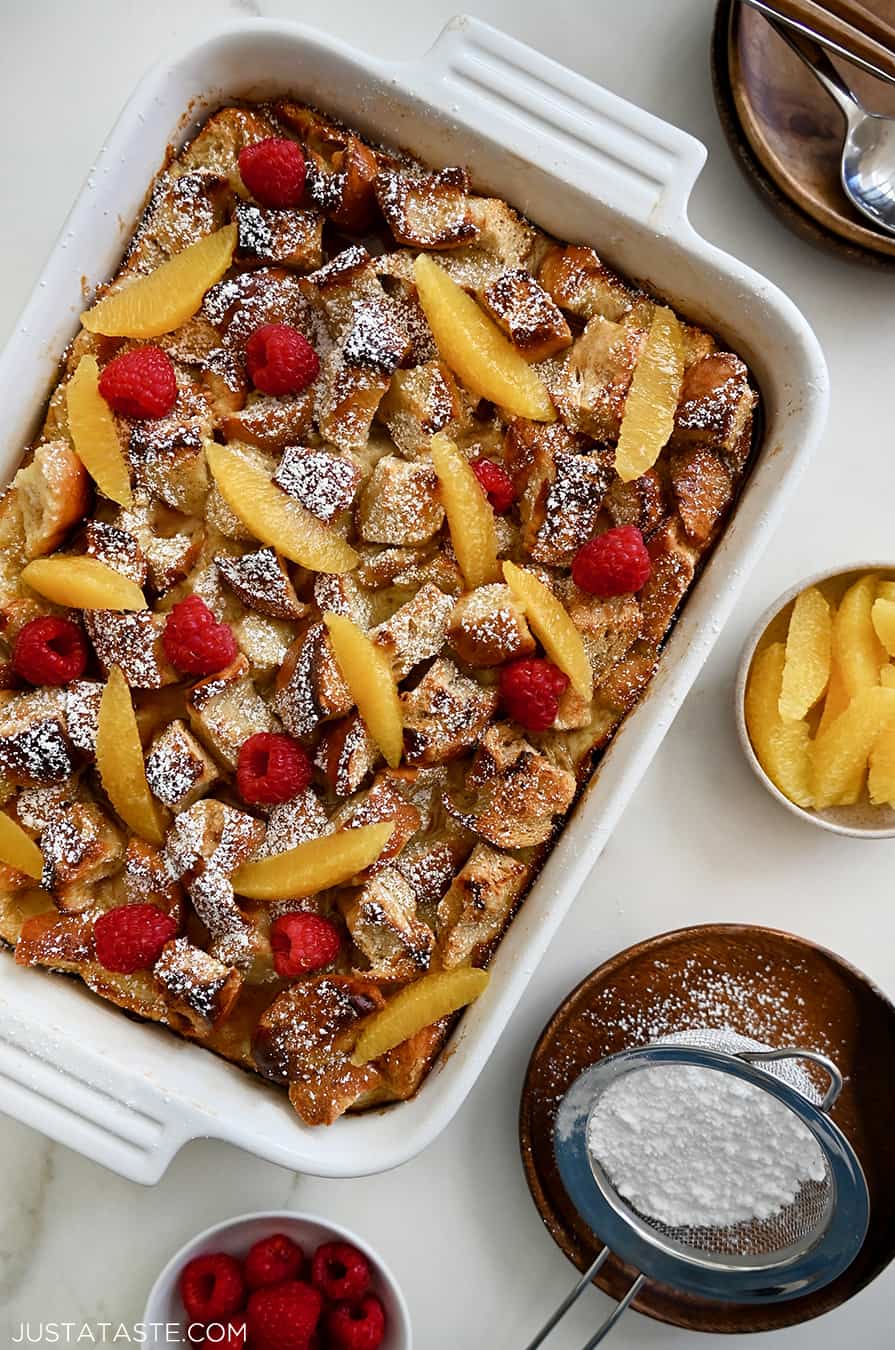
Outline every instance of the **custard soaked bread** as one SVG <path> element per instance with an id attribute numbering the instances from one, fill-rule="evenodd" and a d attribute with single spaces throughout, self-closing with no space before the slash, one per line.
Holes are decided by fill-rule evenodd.
<path id="1" fill-rule="evenodd" d="M 412 1096 L 441 1049 L 458 1009 L 481 992 L 487 963 L 611 736 L 651 679 L 672 621 L 735 500 L 749 461 L 756 393 L 741 359 L 609 269 L 592 248 L 550 239 L 502 201 L 475 193 L 462 167 L 430 168 L 376 145 L 314 110 L 288 101 L 219 110 L 159 176 L 121 268 L 83 317 L 37 439 L 0 502 L 0 824 L 0 935 L 21 963 L 77 975 L 101 997 L 177 1032 L 283 1087 L 306 1123 Z"/>

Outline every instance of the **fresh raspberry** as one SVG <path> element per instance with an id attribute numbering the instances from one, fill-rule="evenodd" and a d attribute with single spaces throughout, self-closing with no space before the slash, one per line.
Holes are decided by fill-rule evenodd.
<path id="1" fill-rule="evenodd" d="M 240 747 L 237 770 L 237 787 L 244 801 L 253 804 L 275 804 L 288 802 L 309 785 L 313 771 L 311 761 L 303 748 L 287 735 L 261 732 L 250 736 Z"/>
<path id="2" fill-rule="evenodd" d="M 231 629 L 225 624 L 218 622 L 207 605 L 198 595 L 190 594 L 176 604 L 168 615 L 162 637 L 162 643 L 166 657 L 180 673 L 198 675 L 212 675 L 227 666 L 237 655 L 237 645 Z"/>
<path id="3" fill-rule="evenodd" d="M 572 563 L 572 578 L 581 589 L 602 598 L 639 591 L 651 575 L 651 562 L 641 531 L 635 525 L 616 527 L 591 540 L 580 549 Z"/>
<path id="4" fill-rule="evenodd" d="M 246 1291 L 240 1263 L 233 1257 L 224 1253 L 210 1253 L 195 1258 L 182 1269 L 179 1281 L 180 1294 L 188 1317 L 193 1321 L 205 1324 L 214 1322 L 225 1323 L 243 1307 Z"/>
<path id="5" fill-rule="evenodd" d="M 337 1303 L 326 1315 L 325 1324 L 330 1346 L 335 1350 L 377 1350 L 384 1337 L 386 1325 L 385 1312 L 379 1299 L 375 1295 L 369 1294 L 358 1303 Z"/>
<path id="6" fill-rule="evenodd" d="M 320 1293 L 310 1285 L 299 1281 L 288 1281 L 281 1284 L 256 1290 L 249 1296 L 248 1311 L 249 1343 L 253 1350 L 309 1350 L 320 1316 L 323 1302 Z"/>
<path id="7" fill-rule="evenodd" d="M 312 1282 L 329 1301 L 358 1300 L 370 1289 L 371 1277 L 369 1265 L 365 1256 L 350 1244 L 342 1242 L 333 1242 L 322 1245 L 313 1256 L 311 1276 Z"/>
<path id="8" fill-rule="evenodd" d="M 23 626 L 15 639 L 12 658 L 12 669 L 31 684 L 58 686 L 79 678 L 84 672 L 88 659 L 88 647 L 84 634 L 74 622 L 63 617 L 45 616 L 31 621 Z"/>
<path id="9" fill-rule="evenodd" d="M 270 137 L 243 148 L 238 157 L 239 171 L 245 185 L 258 202 L 265 206 L 278 208 L 295 207 L 301 202 L 304 192 L 306 172 L 305 160 L 299 145 L 286 138 Z"/>
<path id="10" fill-rule="evenodd" d="M 341 949 L 341 938 L 337 928 L 328 920 L 311 912 L 300 911 L 281 915 L 274 920 L 269 931 L 275 969 L 281 978 L 294 978 L 329 965 L 336 959 Z"/>
<path id="11" fill-rule="evenodd" d="M 547 659 L 521 659 L 506 665 L 501 671 L 499 684 L 500 692 L 505 708 L 512 718 L 528 731 L 545 731 L 553 725 L 558 711 L 560 697 L 569 684 L 568 677 Z"/>
<path id="12" fill-rule="evenodd" d="M 94 941 L 97 960 L 108 970 L 126 974 L 152 967 L 158 959 L 166 943 L 177 937 L 178 927 L 173 918 L 152 904 L 135 904 L 120 906 L 101 915 L 94 924 Z"/>
<path id="13" fill-rule="evenodd" d="M 311 344 L 297 329 L 285 324 L 268 323 L 257 328 L 247 341 L 245 350 L 247 370 L 254 386 L 266 394 L 277 396 L 301 392 L 317 378 L 320 368 L 318 356 Z"/>
<path id="14" fill-rule="evenodd" d="M 503 515 L 512 507 L 516 496 L 512 480 L 504 468 L 496 462 L 486 458 L 481 458 L 472 462 L 472 468 L 494 511 Z"/>
<path id="15" fill-rule="evenodd" d="M 98 381 L 99 392 L 115 413 L 133 419 L 160 419 L 172 411 L 177 397 L 177 387 L 174 367 L 167 353 L 156 346 L 143 346 L 116 357 L 103 368 Z"/>
<path id="16" fill-rule="evenodd" d="M 250 1290 L 297 1279 L 304 1264 L 304 1256 L 300 1247 L 284 1234 L 276 1233 L 255 1243 L 248 1252 L 244 1262 L 245 1279 Z"/>

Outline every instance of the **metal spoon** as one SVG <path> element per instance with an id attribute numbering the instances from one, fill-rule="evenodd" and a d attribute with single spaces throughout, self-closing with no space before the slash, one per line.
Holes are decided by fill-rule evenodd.
<path id="1" fill-rule="evenodd" d="M 843 190 L 856 209 L 873 223 L 877 230 L 895 235 L 895 117 L 868 112 L 828 58 L 821 46 L 810 38 L 798 34 L 763 11 L 771 25 L 801 59 L 837 105 L 845 118 L 846 132 L 840 163 L 840 176 Z"/>

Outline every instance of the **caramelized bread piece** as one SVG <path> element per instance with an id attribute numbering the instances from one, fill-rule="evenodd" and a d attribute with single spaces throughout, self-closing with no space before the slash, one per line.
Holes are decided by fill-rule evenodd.
<path id="1" fill-rule="evenodd" d="M 444 642 L 453 605 L 452 597 L 443 593 L 435 584 L 425 583 L 418 591 L 415 596 L 397 609 L 391 618 L 374 629 L 371 635 L 377 644 L 389 654 L 397 680 L 403 680 L 416 665 L 437 655 Z"/>
<path id="2" fill-rule="evenodd" d="M 495 690 L 485 689 L 474 680 L 461 674 L 453 662 L 445 658 L 436 660 L 413 690 L 403 695 L 405 749 L 408 763 L 418 766 L 430 766 L 445 763 L 460 756 L 463 752 L 478 742 L 482 733 L 498 709 L 498 696 Z"/>
<path id="3" fill-rule="evenodd" d="M 215 560 L 217 570 L 245 606 L 271 617 L 286 620 L 299 620 L 307 614 L 308 606 L 298 598 L 284 562 L 272 548 L 262 548 L 239 556 L 218 556 Z"/>
<path id="4" fill-rule="evenodd" d="M 244 407 L 229 413 L 222 418 L 221 427 L 228 440 L 233 440 L 275 452 L 280 451 L 288 445 L 304 443 L 311 428 L 314 402 L 314 390 L 308 389 L 299 394 L 274 398 L 254 392 L 249 396 Z"/>
<path id="5" fill-rule="evenodd" d="M 530 878 L 532 867 L 516 858 L 497 851 L 486 844 L 477 844 L 467 862 L 455 876 L 450 887 L 439 903 L 437 913 L 437 943 L 433 960 L 434 966 L 448 969 L 467 964 L 477 965 L 487 956 L 489 947 L 505 928 L 517 899 Z"/>
<path id="6" fill-rule="evenodd" d="M 66 727 L 64 690 L 58 689 L 14 694 L 0 706 L 0 772 L 16 784 L 35 786 L 63 783 L 73 772 L 74 764 Z"/>
<path id="7" fill-rule="evenodd" d="M 336 829 L 352 829 L 387 821 L 393 824 L 391 836 L 375 861 L 360 874 L 359 881 L 382 872 L 398 855 L 422 824 L 421 812 L 411 799 L 411 792 L 416 775 L 413 770 L 395 770 L 384 769 L 376 775 L 369 789 L 356 795 L 342 805 L 332 818 Z"/>
<path id="8" fill-rule="evenodd" d="M 267 704 L 259 695 L 249 672 L 249 662 L 241 653 L 230 665 L 220 672 L 199 682 L 191 689 L 187 699 L 188 717 L 193 730 L 218 760 L 231 771 L 235 770 L 240 747 L 253 734 L 278 730 L 279 724 Z"/>
<path id="9" fill-rule="evenodd" d="M 184 722 L 178 719 L 172 722 L 156 737 L 146 758 L 146 777 L 153 795 L 166 806 L 172 809 L 184 810 L 206 795 L 220 778 L 215 763 L 188 729 Z"/>
<path id="10" fill-rule="evenodd" d="M 238 971 L 227 966 L 182 936 L 167 944 L 153 970 L 154 978 L 166 997 L 169 1023 L 181 1033 L 201 1038 L 207 1036 L 230 1015 L 242 986 L 242 977 Z"/>
<path id="11" fill-rule="evenodd" d="M 83 887 L 119 870 L 124 856 L 124 842 L 120 829 L 94 803 L 68 802 L 50 818 L 40 836 L 40 847 L 45 862 L 41 884 L 49 891 L 58 891 L 68 887 Z"/>
<path id="12" fill-rule="evenodd" d="M 385 169 L 376 177 L 375 188 L 377 200 L 390 230 L 398 243 L 422 249 L 451 249 L 470 242 L 478 233 L 478 227 L 473 221 L 470 209 L 468 176 L 463 168 L 450 167 L 428 175 Z"/>
<path id="13" fill-rule="evenodd" d="M 482 737 L 466 781 L 468 807 L 455 798 L 446 798 L 446 804 L 459 821 L 497 847 L 515 849 L 544 843 L 551 835 L 557 818 L 571 806 L 576 786 L 574 775 L 552 763 L 529 744 L 514 726 L 498 722 L 489 727 Z"/>
<path id="14" fill-rule="evenodd" d="M 469 420 L 461 391 L 449 368 L 440 360 L 432 359 L 406 370 L 396 370 L 387 392 L 379 405 L 378 416 L 385 424 L 398 450 L 409 460 L 427 452 L 432 435 L 442 430 L 454 439 L 465 427 Z"/>
<path id="15" fill-rule="evenodd" d="M 317 211 L 293 209 L 284 210 L 265 207 L 242 201 L 236 205 L 237 243 L 235 257 L 237 262 L 250 265 L 277 265 L 291 267 L 304 272 L 319 267 L 323 259 L 322 245 L 323 217 Z"/>
<path id="16" fill-rule="evenodd" d="M 119 666 L 131 689 L 156 689 L 177 682 L 178 675 L 165 656 L 161 640 L 166 620 L 165 616 L 148 610 L 125 612 L 98 609 L 84 611 L 85 626 L 103 671 L 108 675 L 113 666 Z"/>
<path id="17" fill-rule="evenodd" d="M 397 545 L 411 545 L 425 543 L 437 533 L 444 521 L 444 509 L 440 500 L 437 476 L 430 462 L 405 460 L 396 456 L 386 456 L 379 460 L 360 494 L 357 517 L 361 537 L 368 542 Z"/>
<path id="18" fill-rule="evenodd" d="M 492 666 L 529 655 L 537 648 L 522 609 L 507 585 L 497 583 L 477 588 L 461 596 L 456 602 L 451 613 L 447 637 L 461 662 L 474 666 Z"/>
<path id="19" fill-rule="evenodd" d="M 700 444 L 735 457 L 734 467 L 738 469 L 743 465 L 736 461 L 736 455 L 750 424 L 757 397 L 750 385 L 748 369 L 739 358 L 727 351 L 707 356 L 690 366 L 685 373 L 671 441 L 671 448 L 681 449 Z"/>
<path id="20" fill-rule="evenodd" d="M 730 472 L 720 458 L 707 448 L 698 448 L 672 455 L 670 461 L 670 479 L 677 501 L 679 514 L 689 541 L 698 546 L 705 545 L 721 521 L 732 499 L 733 487 Z"/>
<path id="21" fill-rule="evenodd" d="M 617 324 L 598 315 L 590 320 L 583 332 L 570 349 L 550 386 L 560 417 L 571 428 L 599 440 L 617 441 L 628 394 L 638 360 L 646 342 L 646 328 Z"/>
<path id="22" fill-rule="evenodd" d="M 347 797 L 356 792 L 380 759 L 379 751 L 359 714 L 353 713 L 337 722 L 325 731 L 318 748 L 315 762 L 323 773 L 333 793 L 338 797 Z"/>
<path id="23" fill-rule="evenodd" d="M 663 523 L 649 538 L 648 546 L 652 564 L 652 574 L 640 592 L 639 598 L 643 619 L 643 636 L 658 642 L 664 637 L 682 600 L 694 578 L 698 551 L 686 541 L 680 522 L 672 518 Z"/>
<path id="24" fill-rule="evenodd" d="M 328 523 L 351 506 L 362 475 L 361 467 L 353 456 L 323 448 L 311 448 L 300 444 L 286 447 L 273 478 L 274 482 L 321 521 Z"/>
<path id="25" fill-rule="evenodd" d="M 321 722 L 343 716 L 352 710 L 353 701 L 336 663 L 329 636 L 323 622 L 314 622 L 291 645 L 276 677 L 272 707 L 289 733 L 299 737 L 310 735 Z"/>
<path id="26" fill-rule="evenodd" d="M 544 360 L 571 345 L 572 337 L 569 327 L 559 308 L 550 295 L 525 268 L 515 268 L 507 271 L 481 290 L 478 295 L 479 301 L 520 353 L 532 361 Z"/>
<path id="27" fill-rule="evenodd" d="M 89 475 L 67 440 L 56 440 L 37 445 L 29 464 L 16 473 L 13 484 L 24 530 L 25 554 L 28 559 L 38 558 L 55 551 L 62 543 L 67 533 L 85 514 L 89 505 L 91 493 Z"/>
<path id="28" fill-rule="evenodd" d="M 356 1068 L 349 1061 L 359 1022 L 386 1004 L 378 987 L 370 981 L 351 976 L 323 975 L 297 981 L 281 992 L 260 1018 L 251 1043 L 254 1059 L 259 1071 L 274 1082 L 289 1085 L 290 1100 L 305 1124 L 330 1124 L 365 1095 L 378 1087 L 382 1079 L 374 1065 Z"/>
<path id="29" fill-rule="evenodd" d="M 386 868 L 368 880 L 363 887 L 343 903 L 343 914 L 354 944 L 364 961 L 363 974 L 370 978 L 386 982 L 395 981 L 402 982 L 415 979 L 428 968 L 434 941 L 432 930 L 416 916 L 416 897 L 412 888 L 395 866 Z"/>
<path id="30" fill-rule="evenodd" d="M 650 322 L 652 304 L 643 293 L 635 291 L 601 262 L 595 251 L 591 247 L 557 245 L 548 250 L 538 272 L 538 280 L 560 308 L 587 320 L 600 316 L 615 323 L 632 315 L 641 326 Z"/>

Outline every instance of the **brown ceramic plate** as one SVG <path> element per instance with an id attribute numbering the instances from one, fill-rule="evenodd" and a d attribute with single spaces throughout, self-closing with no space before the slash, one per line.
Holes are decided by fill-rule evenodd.
<path id="1" fill-rule="evenodd" d="M 895 1007 L 860 973 L 833 954 L 799 937 L 774 930 L 744 925 L 710 925 L 679 930 L 641 943 L 618 955 L 588 976 L 558 1009 L 540 1037 L 529 1063 L 521 1101 L 520 1128 L 522 1159 L 533 1198 L 550 1235 L 579 1270 L 585 1271 L 603 1245 L 576 1214 L 564 1191 L 553 1157 L 553 1124 L 560 1100 L 576 1076 L 599 1059 L 685 1028 L 724 1026 L 772 1045 L 795 1044 L 820 1050 L 835 1059 L 846 1079 L 832 1116 L 856 1149 L 867 1178 L 871 1209 L 869 1232 L 861 1252 L 848 1270 L 823 1290 L 800 1299 L 767 1306 L 726 1304 L 699 1300 L 657 1285 L 647 1285 L 631 1306 L 653 1318 L 690 1330 L 739 1333 L 765 1331 L 797 1324 L 832 1310 L 860 1291 L 895 1258 L 895 1152 L 890 1143 L 895 1104 Z M 636 1274 L 611 1257 L 594 1282 L 617 1300 L 627 1289 Z"/>
<path id="2" fill-rule="evenodd" d="M 839 160 L 845 131 L 841 113 L 799 59 L 759 13 L 733 0 L 722 0 L 717 9 L 712 47 L 713 77 L 716 101 L 722 124 L 740 166 L 771 207 L 803 237 L 854 258 L 887 266 L 895 266 L 895 240 L 873 231 L 845 198 L 839 179 Z M 844 62 L 838 63 L 844 76 L 873 112 L 895 113 L 895 88 Z M 895 0 L 867 0 L 868 7 L 895 22 Z"/>

